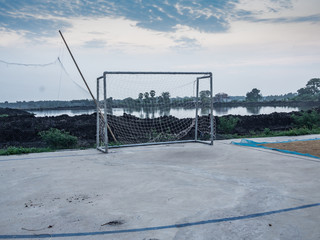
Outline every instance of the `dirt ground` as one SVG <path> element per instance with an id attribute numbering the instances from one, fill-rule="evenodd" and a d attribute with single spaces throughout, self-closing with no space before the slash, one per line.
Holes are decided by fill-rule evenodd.
<path id="1" fill-rule="evenodd" d="M 296 141 L 284 143 L 277 143 L 263 144 L 263 146 L 279 149 L 293 151 L 301 153 L 306 153 L 315 156 L 320 157 L 320 140 L 312 140 L 310 141 Z"/>

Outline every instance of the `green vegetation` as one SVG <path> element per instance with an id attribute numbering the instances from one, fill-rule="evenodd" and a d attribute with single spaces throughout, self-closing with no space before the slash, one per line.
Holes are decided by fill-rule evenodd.
<path id="1" fill-rule="evenodd" d="M 200 101 L 202 106 L 210 106 L 211 101 L 210 100 L 211 92 L 208 90 L 204 91 L 200 91 Z"/>
<path id="2" fill-rule="evenodd" d="M 250 132 L 248 135 L 229 134 L 225 134 L 223 135 L 224 139 L 241 138 L 253 138 L 268 137 L 287 136 L 296 136 L 303 135 L 316 134 L 320 134 L 320 127 L 316 128 L 315 128 L 311 130 L 305 127 L 301 127 L 303 128 L 295 128 L 285 131 L 270 131 L 266 130 L 261 133 Z"/>
<path id="3" fill-rule="evenodd" d="M 10 115 L 6 114 L 0 114 L 0 118 L 4 117 L 8 117 Z"/>
<path id="4" fill-rule="evenodd" d="M 315 110 L 314 109 L 311 113 L 305 112 L 304 112 L 300 115 L 296 115 L 294 114 L 290 117 L 292 117 L 294 121 L 296 126 L 300 128 L 307 128 L 310 130 L 320 127 L 320 114 Z"/>
<path id="5" fill-rule="evenodd" d="M 307 101 L 310 100 L 320 100 L 320 78 L 312 78 L 307 82 L 306 87 L 302 88 L 301 87 L 298 91 L 297 89 L 298 95 L 298 96 L 294 98 L 297 100 Z"/>
<path id="6" fill-rule="evenodd" d="M 44 141 L 45 141 L 47 145 L 54 149 L 60 149 L 73 148 L 77 145 L 77 141 L 78 141 L 77 137 L 70 135 L 69 133 L 59 129 L 51 128 L 51 129 L 47 131 L 43 131 L 39 133 L 39 134 Z"/>
<path id="7" fill-rule="evenodd" d="M 227 121 L 226 118 L 220 118 L 220 122 L 218 126 L 219 129 L 225 131 L 223 132 L 227 133 L 222 136 L 228 139 L 229 138 L 235 138 L 258 137 L 266 137 L 289 136 L 295 136 L 313 134 L 320 134 L 320 113 L 315 110 L 309 112 L 303 112 L 300 114 L 292 114 L 291 117 L 293 118 L 294 124 L 290 130 L 284 131 L 272 131 L 268 128 L 265 128 L 261 133 L 250 130 L 248 135 L 244 135 L 232 134 L 232 131 L 238 122 L 230 117 Z"/>
<path id="8" fill-rule="evenodd" d="M 263 134 L 268 135 L 272 134 L 272 132 L 269 128 L 265 128 L 263 132 Z"/>
<path id="9" fill-rule="evenodd" d="M 219 120 L 218 129 L 222 131 L 227 134 L 233 133 L 232 132 L 237 124 L 239 120 L 239 118 L 230 116 L 231 117 L 223 117 L 219 118 Z"/>
<path id="10" fill-rule="evenodd" d="M 285 101 L 289 101 L 291 100 L 299 94 L 295 93 L 289 92 L 291 93 L 276 95 L 272 95 L 264 96 L 264 101 L 270 102 Z"/>
<path id="11" fill-rule="evenodd" d="M 246 101 L 251 102 L 257 102 L 261 100 L 262 99 L 262 95 L 260 94 L 260 90 L 256 88 L 253 88 L 251 91 L 246 94 Z"/>
<path id="12" fill-rule="evenodd" d="M 305 127 L 300 127 L 302 128 L 295 128 L 285 131 L 272 131 L 268 132 L 264 131 L 264 132 L 260 134 L 256 134 L 255 138 L 256 137 L 265 137 L 282 136 L 295 136 L 313 134 L 319 134 L 320 132 L 320 128 L 309 129 Z"/>
<path id="13" fill-rule="evenodd" d="M 288 137 L 289 136 L 296 136 L 301 135 L 316 134 L 320 134 L 320 128 L 317 128 L 309 129 L 305 127 L 301 127 L 303 128 L 296 128 L 286 131 Z"/>
<path id="14" fill-rule="evenodd" d="M 234 128 L 238 122 L 239 119 L 232 117 L 226 118 L 228 117 L 221 117 L 219 120 L 218 129 L 224 132 L 223 137 L 227 139 L 234 138 L 270 137 L 279 136 L 293 136 L 313 134 L 320 134 L 320 113 L 315 110 L 309 112 L 303 112 L 299 114 L 292 114 L 291 116 L 294 122 L 294 124 L 291 129 L 284 131 L 273 131 L 267 127 L 261 132 L 250 130 L 248 135 L 244 135 L 232 134 Z"/>
<path id="15" fill-rule="evenodd" d="M 48 152 L 53 151 L 52 149 L 48 148 L 31 148 L 15 147 L 11 146 L 5 149 L 0 149 L 0 155 L 11 155 L 22 154 L 33 153 Z"/>
<path id="16" fill-rule="evenodd" d="M 151 136 L 148 136 L 149 141 L 158 142 L 163 142 L 176 140 L 176 136 L 175 135 L 171 133 L 170 129 L 168 128 L 166 132 L 160 132 L 160 133 L 155 130 L 157 129 L 152 129 L 150 135 Z"/>
<path id="17" fill-rule="evenodd" d="M 47 131 L 43 131 L 39 133 L 39 134 L 44 142 L 45 140 L 46 144 L 50 147 L 44 148 L 28 148 L 11 146 L 5 149 L 0 149 L 0 155 L 8 155 L 23 154 L 32 153 L 49 152 L 53 151 L 57 149 L 61 149 L 72 148 L 76 147 L 77 143 L 77 137 L 73 136 L 71 136 L 68 132 L 62 131 L 58 129 L 51 128 L 51 129 Z"/>
<path id="18" fill-rule="evenodd" d="M 117 146 L 124 145 L 124 143 L 117 141 L 118 142 L 113 141 L 111 142 L 110 143 L 109 141 L 108 146 Z M 95 143 L 94 148 L 96 148 L 96 144 Z"/>

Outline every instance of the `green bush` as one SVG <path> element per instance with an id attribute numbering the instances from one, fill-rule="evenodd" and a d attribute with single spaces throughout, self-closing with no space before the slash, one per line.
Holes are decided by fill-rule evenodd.
<path id="1" fill-rule="evenodd" d="M 263 132 L 263 134 L 268 135 L 266 136 L 271 135 L 272 135 L 272 133 L 270 129 L 269 128 L 265 128 Z"/>
<path id="2" fill-rule="evenodd" d="M 0 149 L 0 155 L 11 155 L 20 154 L 33 153 L 48 152 L 52 150 L 49 148 L 29 148 L 17 147 L 11 146 L 6 149 Z"/>
<path id="3" fill-rule="evenodd" d="M 51 128 L 51 129 L 47 131 L 43 131 L 39 133 L 39 134 L 44 142 L 45 141 L 48 146 L 55 149 L 61 149 L 72 148 L 76 146 L 78 141 L 77 137 L 71 135 L 63 130 L 55 129 L 56 128 Z"/>
<path id="4" fill-rule="evenodd" d="M 239 118 L 230 116 L 231 117 L 220 117 L 219 120 L 218 129 L 227 134 L 232 133 L 239 120 Z"/>
<path id="5" fill-rule="evenodd" d="M 254 130 L 250 130 L 249 133 L 249 135 L 253 135 L 252 136 L 256 135 L 256 132 Z"/>
<path id="6" fill-rule="evenodd" d="M 305 127 L 311 130 L 312 129 L 320 126 L 320 114 L 315 110 L 314 109 L 311 113 L 305 112 L 304 112 L 300 115 L 294 115 L 294 114 L 291 116 L 293 119 L 296 126 L 296 127 L 300 128 L 304 128 Z"/>

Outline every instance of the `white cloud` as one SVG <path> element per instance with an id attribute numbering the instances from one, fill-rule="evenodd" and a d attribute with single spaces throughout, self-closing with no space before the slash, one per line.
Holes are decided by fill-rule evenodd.
<path id="1" fill-rule="evenodd" d="M 24 43 L 24 38 L 23 40 L 24 33 L 21 31 L 15 31 L 2 28 L 0 28 L 1 41 L 0 42 L 0 47 L 8 47 L 16 45 L 19 45 Z"/>
<path id="2" fill-rule="evenodd" d="M 216 33 L 203 32 L 182 24 L 175 25 L 172 32 L 150 30 L 137 26 L 138 22 L 119 17 L 56 17 L 33 14 L 35 18 L 42 19 L 46 18 L 56 21 L 62 21 L 67 23 L 67 27 L 61 28 L 63 33 L 84 72 L 92 88 L 95 84 L 95 78 L 107 70 L 147 70 L 174 71 L 178 70 L 187 71 L 213 71 L 216 77 L 217 91 L 222 91 L 232 95 L 245 94 L 251 87 L 266 88 L 261 90 L 266 94 L 284 93 L 288 91 L 293 91 L 303 86 L 310 77 L 319 77 L 320 51 L 320 45 L 319 41 L 320 29 L 318 25 L 311 22 L 280 22 L 281 18 L 304 16 L 319 14 L 320 0 L 294 0 L 289 8 L 279 4 L 275 1 L 243 0 L 236 6 L 240 9 L 253 12 L 251 20 L 246 18 L 230 18 L 228 31 Z M 0 41 L 1 59 L 6 60 L 31 63 L 40 63 L 53 61 L 60 54 L 59 49 L 64 49 L 65 53 L 63 61 L 73 78 L 78 79 L 79 77 L 67 53 L 56 28 L 56 35 L 38 36 L 35 44 L 34 39 L 30 39 L 27 31 L 18 31 L 8 30 L 2 27 L 0 31 L 1 37 Z M 188 9 L 183 9 L 176 6 L 182 15 L 193 10 L 192 14 L 211 16 L 211 12 Z M 45 83 L 57 85 L 59 74 L 49 76 Z M 254 21 L 258 19 L 278 19 L 278 22 Z M 286 84 L 286 79 L 290 79 L 290 90 Z M 273 86 L 278 82 L 282 82 L 276 90 Z M 271 8 L 277 9 L 282 11 L 271 11 Z"/>
<path id="3" fill-rule="evenodd" d="M 110 49 L 123 52 L 132 53 L 138 53 L 153 52 L 153 53 L 166 51 L 166 49 L 174 44 L 174 43 L 171 39 L 167 37 L 165 33 L 143 29 L 136 26 L 136 22 L 120 18 L 112 18 L 107 17 L 103 18 L 87 19 L 78 18 L 70 19 L 70 23 L 74 26 L 64 33 L 69 36 L 70 43 L 76 46 L 81 46 L 85 42 L 97 38 L 97 33 L 99 33 L 99 40 L 107 42 L 107 46 L 106 50 Z"/>

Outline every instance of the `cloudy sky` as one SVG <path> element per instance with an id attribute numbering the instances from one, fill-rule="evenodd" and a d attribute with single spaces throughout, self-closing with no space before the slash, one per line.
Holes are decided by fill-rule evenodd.
<path id="1" fill-rule="evenodd" d="M 263 95 L 280 94 L 294 92 L 305 85 L 308 80 L 314 77 L 320 77 L 320 0 L 314 0 L 96 0 L 0 0 L 0 101 L 84 99 L 90 96 L 77 85 L 85 87 L 62 42 L 58 30 L 62 31 L 81 69 L 91 88 L 95 90 L 95 79 L 105 71 L 199 71 L 214 72 L 214 93 L 225 92 L 231 95 L 244 95 L 253 88 L 259 88 Z M 30 65 L 18 65 L 9 63 L 32 64 Z M 63 66 L 58 61 L 58 56 Z"/>

